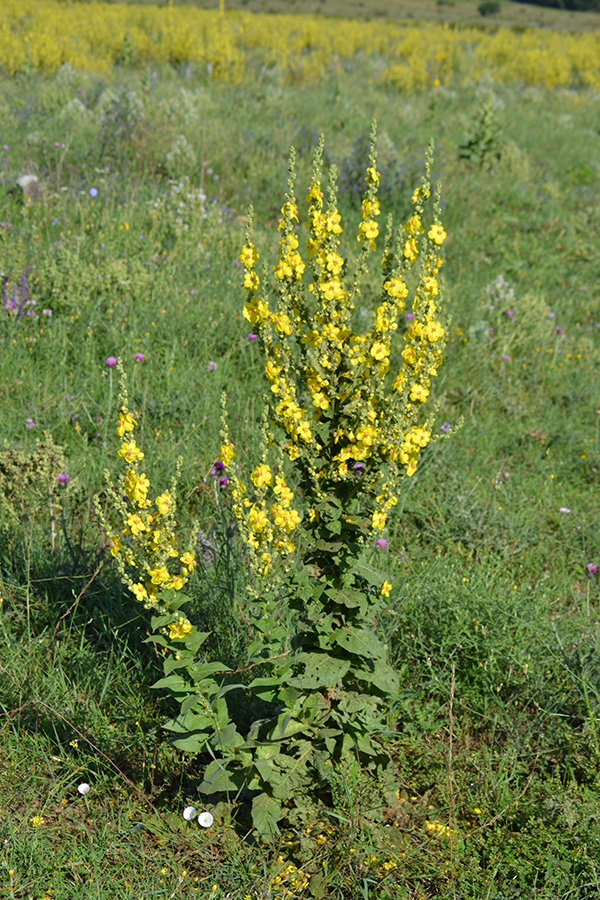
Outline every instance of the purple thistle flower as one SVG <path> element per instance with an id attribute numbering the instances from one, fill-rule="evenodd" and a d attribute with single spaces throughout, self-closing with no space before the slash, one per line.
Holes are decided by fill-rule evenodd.
<path id="1" fill-rule="evenodd" d="M 25 427 L 30 430 L 35 428 L 37 426 L 36 425 L 35 421 L 31 418 L 27 418 Z"/>
<path id="2" fill-rule="evenodd" d="M 215 371 L 217 368 L 217 363 L 212 360 L 208 363 L 207 367 L 208 371 Z"/>
<path id="3" fill-rule="evenodd" d="M 136 352 L 134 355 L 134 360 L 139 363 L 145 361 L 145 356 L 144 354 L 140 352 Z"/>
<path id="4" fill-rule="evenodd" d="M 109 368 L 116 366 L 118 361 L 116 357 L 112 356 L 108 356 L 105 361 L 105 365 Z"/>
<path id="5" fill-rule="evenodd" d="M 229 480 L 227 476 L 221 476 L 219 479 L 219 486 L 224 487 L 228 485 Z"/>
<path id="6" fill-rule="evenodd" d="M 514 317 L 515 314 L 513 310 L 510 309 L 506 311 L 506 316 L 510 318 Z"/>
<path id="7" fill-rule="evenodd" d="M 217 472 L 221 472 L 225 470 L 225 465 L 222 461 L 218 460 L 214 463 L 213 469 Z"/>
<path id="8" fill-rule="evenodd" d="M 249 334 L 248 332 L 247 339 L 251 342 L 257 340 L 258 336 L 258 335 L 251 332 Z"/>
<path id="9" fill-rule="evenodd" d="M 388 547 L 388 543 L 387 539 L 383 538 L 377 538 L 374 542 L 374 548 L 379 551 L 385 551 Z"/>
<path id="10" fill-rule="evenodd" d="M 505 354 L 501 357 L 503 361 L 508 361 L 510 360 L 510 356 L 507 354 Z"/>
<path id="11" fill-rule="evenodd" d="M 598 566 L 594 563 L 591 562 L 586 564 L 586 568 L 588 573 L 593 576 L 594 575 L 596 575 L 598 570 Z"/>
<path id="12" fill-rule="evenodd" d="M 70 476 L 66 473 L 60 473 L 60 474 L 56 476 L 56 478 L 57 482 L 61 485 L 67 485 L 70 480 Z"/>
<path id="13" fill-rule="evenodd" d="M 415 317 L 413 312 L 407 312 L 405 315 L 405 319 L 408 323 L 409 322 L 413 321 Z"/>

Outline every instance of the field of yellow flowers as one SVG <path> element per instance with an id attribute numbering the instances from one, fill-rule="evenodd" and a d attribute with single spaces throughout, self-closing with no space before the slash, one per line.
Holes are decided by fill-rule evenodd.
<path id="1" fill-rule="evenodd" d="M 364 59 L 370 62 L 371 77 L 405 93 L 438 83 L 447 84 L 451 79 L 476 80 L 485 72 L 504 83 L 517 82 L 549 88 L 600 87 L 600 32 L 558 34 L 552 31 L 528 30 L 519 33 L 501 28 L 494 31 L 429 23 L 405 25 L 383 21 L 344 20 L 306 15 L 280 15 L 276 17 L 246 12 L 148 6 L 103 4 L 65 5 L 55 0 L 5 0 L 0 28 L 0 67 L 10 75 L 31 70 L 55 72 L 65 63 L 84 71 L 107 72 L 116 64 L 141 66 L 148 63 L 195 64 L 209 71 L 213 77 L 240 83 L 257 67 L 278 68 L 287 83 L 308 83 Z"/>

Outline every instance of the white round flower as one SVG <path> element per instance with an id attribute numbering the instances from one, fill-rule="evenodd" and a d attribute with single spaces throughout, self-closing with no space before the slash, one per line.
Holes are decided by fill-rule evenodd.
<path id="1" fill-rule="evenodd" d="M 205 828 L 209 828 L 213 823 L 214 819 L 211 813 L 207 811 L 205 811 L 198 816 L 198 822 L 201 826 Z"/>
<path id="2" fill-rule="evenodd" d="M 86 783 L 82 783 L 77 788 L 78 792 L 82 795 L 89 793 L 90 789 L 90 785 Z"/>
<path id="3" fill-rule="evenodd" d="M 196 809 L 192 806 L 188 806 L 190 807 L 185 808 L 183 812 L 183 818 L 188 821 L 192 820 L 196 817 L 197 813 Z"/>

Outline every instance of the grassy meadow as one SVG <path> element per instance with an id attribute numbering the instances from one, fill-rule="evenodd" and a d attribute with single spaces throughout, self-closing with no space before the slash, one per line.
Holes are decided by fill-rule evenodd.
<path id="1" fill-rule="evenodd" d="M 500 76 L 483 60 L 425 80 L 381 77 L 396 60 L 368 46 L 314 67 L 295 78 L 292 63 L 248 47 L 234 78 L 200 61 L 127 58 L 86 66 L 7 63 L 8 36 L 0 37 L 0 268 L 3 284 L 0 331 L 0 896 L 28 900 L 171 898 L 281 900 L 296 897 L 385 900 L 590 900 L 600 895 L 600 630 L 598 492 L 600 457 L 600 179 L 598 83 L 567 75 L 559 54 L 552 57 L 561 77 L 544 81 L 533 66 Z M 295 146 L 301 202 L 320 133 L 325 133 L 325 161 L 336 166 L 348 257 L 353 257 L 372 119 L 377 119 L 382 214 L 405 221 L 429 140 L 435 139 L 434 177 L 441 179 L 448 341 L 432 395 L 438 407 L 434 436 L 413 477 L 404 479 L 400 499 L 370 560 L 394 586 L 378 625 L 400 677 L 400 689 L 389 709 L 387 746 L 397 773 L 397 800 L 375 824 L 368 814 L 374 801 L 352 765 L 332 775 L 334 807 L 323 806 L 310 828 L 285 830 L 271 843 L 262 842 L 232 804 L 211 805 L 197 795 L 207 759 L 186 757 L 171 745 L 161 726 L 174 714 L 167 696 L 149 687 L 162 675 L 162 660 L 147 642 L 148 614 L 122 584 L 92 499 L 106 500 L 105 470 L 116 471 L 119 376 L 111 358 L 121 358 L 153 488 L 167 489 L 181 457 L 177 524 L 195 537 L 198 567 L 189 587 L 191 620 L 211 633 L 209 654 L 241 667 L 250 641 L 245 553 L 232 529 L 231 498 L 211 472 L 220 443 L 220 396 L 225 391 L 238 458 L 256 459 L 265 382 L 260 354 L 244 316 L 240 260 L 250 203 L 261 261 L 275 261 L 290 146 Z M 374 274 L 366 276 L 357 310 L 359 321 L 372 318 Z M 189 804 L 214 813 L 210 828 L 182 818 Z M 75 11 L 102 7 L 61 4 L 64 34 Z"/>

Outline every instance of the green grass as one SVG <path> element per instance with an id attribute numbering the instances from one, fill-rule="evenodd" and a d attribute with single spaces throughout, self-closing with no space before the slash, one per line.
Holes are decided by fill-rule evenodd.
<path id="1" fill-rule="evenodd" d="M 329 897 L 584 900 L 600 893 L 599 785 L 600 667 L 598 582 L 585 566 L 599 561 L 598 516 L 599 168 L 590 151 L 598 126 L 596 99 L 585 94 L 491 85 L 501 160 L 482 169 L 458 158 L 488 87 L 465 85 L 407 97 L 381 91 L 359 70 L 343 72 L 336 84 L 285 88 L 269 70 L 239 89 L 166 70 L 143 74 L 121 71 L 112 85 L 118 99 L 103 115 L 98 99 L 108 83 L 77 73 L 3 80 L 0 122 L 4 151 L 0 178 L 0 267 L 12 287 L 24 271 L 38 314 L 18 320 L 0 310 L 1 499 L 0 573 L 0 891 L 15 898 L 281 897 L 272 879 L 289 860 L 310 873 L 312 895 Z M 208 472 L 219 446 L 219 393 L 228 390 L 231 430 L 242 455 L 255 453 L 263 383 L 257 348 L 248 342 L 237 259 L 250 201 L 256 208 L 256 243 L 264 260 L 273 252 L 290 144 L 297 146 L 301 196 L 318 132 L 325 131 L 327 158 L 339 165 L 344 216 L 357 216 L 353 187 L 359 180 L 360 142 L 375 115 L 379 122 L 384 213 L 405 216 L 427 140 L 436 139 L 435 172 L 443 179 L 444 225 L 449 234 L 445 270 L 451 337 L 435 390 L 440 424 L 464 422 L 458 433 L 429 447 L 418 474 L 406 484 L 388 531 L 389 550 L 372 556 L 395 587 L 381 627 L 402 677 L 389 740 L 400 784 L 397 802 L 384 813 L 389 827 L 368 826 L 366 786 L 350 768 L 337 774 L 335 813 L 324 809 L 311 834 L 285 834 L 276 846 L 263 846 L 220 806 L 211 830 L 184 823 L 182 809 L 197 800 L 203 760 L 191 763 L 167 744 L 160 726 L 173 711 L 149 686 L 161 673 L 161 662 L 144 643 L 147 621 L 112 569 L 91 501 L 115 460 L 116 375 L 104 365 L 108 355 L 123 356 L 153 487 L 166 487 L 181 454 L 180 508 L 185 528 L 195 521 L 216 545 L 192 586 L 195 620 L 214 631 L 214 654 L 236 663 L 249 639 L 243 607 L 245 571 L 238 545 L 227 559 L 225 526 Z M 186 177 L 206 191 L 205 208 L 189 198 L 182 212 L 168 180 Z M 25 204 L 14 182 L 25 171 L 36 171 L 43 187 L 42 198 Z M 60 113 L 73 96 L 81 96 L 91 113 L 81 121 Z M 180 133 L 188 139 L 196 159 L 168 155 Z M 66 489 L 53 484 L 56 467 L 72 476 Z M 76 791 L 82 781 L 92 786 L 85 798 Z"/>

